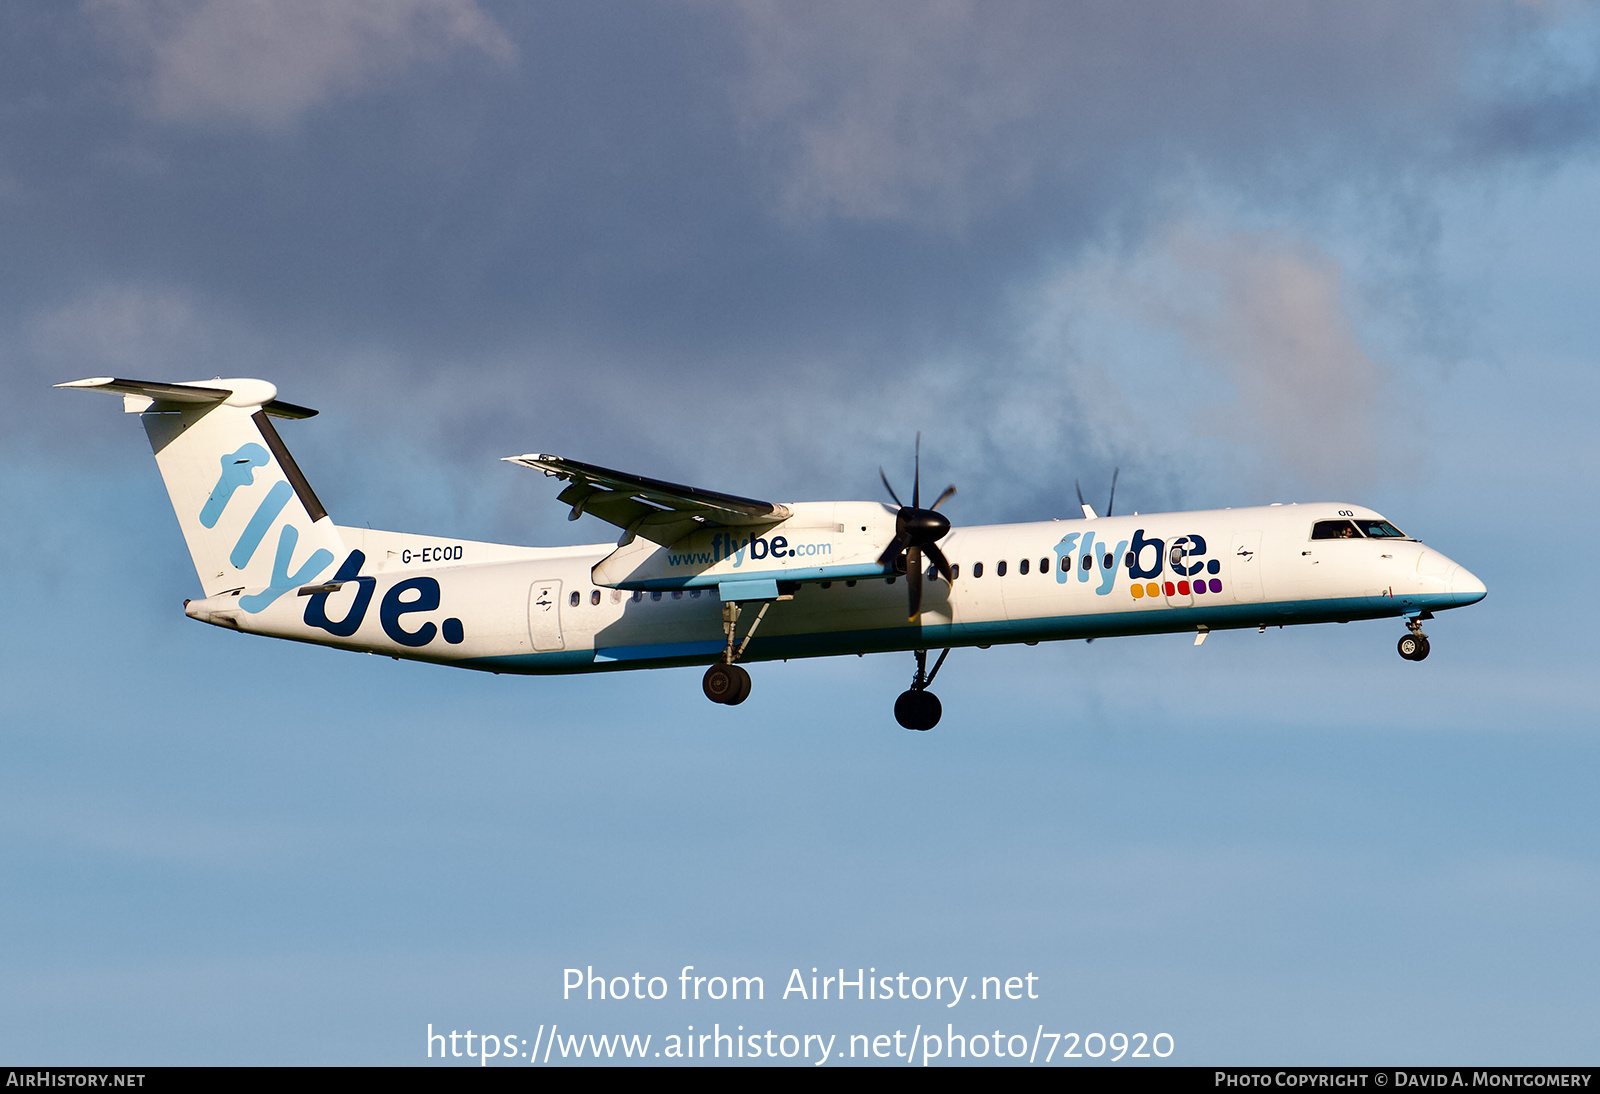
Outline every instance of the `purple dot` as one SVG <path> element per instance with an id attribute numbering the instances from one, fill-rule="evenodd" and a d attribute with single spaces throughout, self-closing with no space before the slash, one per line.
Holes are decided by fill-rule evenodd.
<path id="1" fill-rule="evenodd" d="M 1194 581 L 1193 585 L 1193 589 L 1196 594 L 1204 594 L 1207 590 L 1206 580 L 1202 578 Z"/>
<path id="2" fill-rule="evenodd" d="M 1213 578 L 1208 581 L 1211 593 L 1220 593 L 1222 590 L 1222 582 L 1218 578 Z"/>

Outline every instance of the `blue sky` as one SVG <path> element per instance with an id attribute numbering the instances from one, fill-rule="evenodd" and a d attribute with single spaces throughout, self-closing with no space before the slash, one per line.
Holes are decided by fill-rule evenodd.
<path id="1" fill-rule="evenodd" d="M 521 4 L 94 0 L 0 11 L 0 368 L 10 409 L 0 440 L 7 606 L 0 655 L 0 1057 L 32 1063 L 412 1063 L 425 1056 L 424 1029 L 680 1033 L 689 1025 L 869 1034 L 949 1020 L 992 1029 L 1170 1033 L 1180 1063 L 1574 1062 L 1594 1059 L 1599 865 L 1594 631 L 1582 587 L 1562 567 L 1595 540 L 1600 90 L 1593 9 L 1565 3 L 1270 4 Z M 694 670 L 546 679 L 487 677 L 227 634 L 181 615 L 197 583 L 141 432 L 113 402 L 49 389 L 79 376 L 200 377 L 257 374 L 323 414 L 282 432 L 338 521 L 516 543 L 600 542 L 609 526 L 567 522 L 547 483 L 496 458 L 539 450 L 776 501 L 878 497 L 877 466 L 904 483 L 918 429 L 930 481 L 958 483 L 957 523 L 1070 516 L 1074 480 L 1142 511 L 1323 499 L 1368 503 L 1483 577 L 1489 598 L 1431 623 L 1432 658 L 1401 662 L 1392 624 L 1148 638 L 954 652 L 938 680 L 945 721 L 929 735 L 899 730 L 890 709 L 913 669 L 908 655 L 756 666 L 754 697 L 736 710 L 706 704 Z M 928 1004 L 810 1004 L 775 998 L 793 967 L 1040 977 L 1040 998 L 957 1015 Z M 686 966 L 766 979 L 763 1004 L 563 1002 L 564 967 L 675 977 Z"/>

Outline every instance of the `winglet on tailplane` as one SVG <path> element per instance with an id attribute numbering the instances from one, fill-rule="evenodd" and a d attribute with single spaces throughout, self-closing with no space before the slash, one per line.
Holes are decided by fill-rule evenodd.
<path id="1" fill-rule="evenodd" d="M 242 378 L 172 383 L 97 377 L 55 386 L 123 395 L 125 412 L 140 414 L 206 597 L 237 593 L 242 610 L 259 613 L 288 591 L 313 582 L 345 555 L 341 536 L 272 425 L 270 417 L 307 418 L 317 411 L 278 400 L 275 386 L 263 380 Z"/>

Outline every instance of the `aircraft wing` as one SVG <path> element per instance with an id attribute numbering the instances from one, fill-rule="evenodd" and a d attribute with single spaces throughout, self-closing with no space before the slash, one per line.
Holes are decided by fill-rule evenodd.
<path id="1" fill-rule="evenodd" d="M 652 479 L 546 454 L 527 454 L 503 459 L 571 483 L 558 496 L 558 500 L 571 506 L 569 521 L 587 513 L 624 529 L 618 546 L 624 546 L 638 536 L 667 547 L 693 532 L 714 527 L 745 528 L 774 525 L 792 515 L 787 506 Z"/>

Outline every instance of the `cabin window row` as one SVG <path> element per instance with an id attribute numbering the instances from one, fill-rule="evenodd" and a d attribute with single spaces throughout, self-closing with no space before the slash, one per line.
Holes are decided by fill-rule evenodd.
<path id="1" fill-rule="evenodd" d="M 636 590 L 628 597 L 635 603 L 643 601 L 647 596 L 652 601 L 661 601 L 664 595 L 660 590 L 648 593 Z M 686 591 L 682 590 L 673 591 L 669 594 L 672 600 L 682 599 L 686 594 L 692 599 L 699 599 L 706 590 L 695 589 Z M 583 599 L 581 591 L 575 590 L 570 593 L 568 598 L 569 606 L 576 608 L 582 604 Z M 599 606 L 602 601 L 601 589 L 592 589 L 588 598 L 590 606 Z M 612 604 L 622 603 L 624 593 L 619 590 L 611 590 L 609 599 Z"/>
<path id="2" fill-rule="evenodd" d="M 1018 575 L 1028 575 L 1033 569 L 1032 559 L 1024 558 L 1017 563 Z M 995 562 L 994 573 L 997 577 L 1007 576 L 1009 566 L 1008 559 Z M 1085 572 L 1094 568 L 1097 557 L 1085 554 L 1078 563 Z M 1071 572 L 1075 564 L 1071 556 L 1062 556 L 1059 562 L 1059 569 L 1063 572 Z M 1115 564 L 1115 558 L 1110 552 L 1099 556 L 1100 566 L 1110 570 Z M 1051 563 L 1048 557 L 1038 559 L 1037 572 L 1043 574 L 1051 572 Z M 983 578 L 985 571 L 985 562 L 974 562 L 971 572 L 973 578 Z M 1131 567 L 1134 563 L 1131 551 L 1124 560 L 1124 564 Z M 960 565 L 955 563 L 952 567 L 953 576 L 959 577 Z"/>

